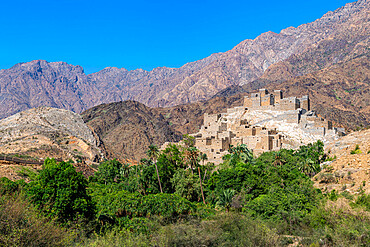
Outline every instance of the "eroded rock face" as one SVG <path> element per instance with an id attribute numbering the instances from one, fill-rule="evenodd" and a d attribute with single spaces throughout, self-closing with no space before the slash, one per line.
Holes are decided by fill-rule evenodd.
<path id="1" fill-rule="evenodd" d="M 33 157 L 38 159 L 47 157 L 58 158 L 65 160 L 71 159 L 74 160 L 99 161 L 102 155 L 97 146 L 98 142 L 95 138 L 93 133 L 82 120 L 81 116 L 68 110 L 58 109 L 47 107 L 40 107 L 18 113 L 0 121 L 0 153 L 9 155 L 14 154 Z"/>
<path id="2" fill-rule="evenodd" d="M 260 78 L 269 82 L 280 82 L 330 67 L 368 53 L 369 43 L 369 0 L 362 0 L 349 4 L 333 12 L 329 12 L 319 19 L 311 23 L 302 25 L 296 28 L 290 27 L 281 31 L 279 34 L 271 32 L 263 33 L 255 39 L 243 41 L 231 50 L 224 53 L 217 53 L 201 60 L 186 64 L 179 68 L 156 68 L 151 71 L 139 69 L 131 71 L 111 67 L 90 75 L 85 75 L 81 67 L 69 65 L 63 62 L 49 63 L 42 61 L 36 61 L 18 64 L 10 69 L 0 71 L 0 119 L 26 109 L 43 105 L 81 112 L 98 104 L 127 100 L 135 100 L 152 107 L 165 106 L 171 106 L 204 100 L 208 99 L 217 93 L 231 86 L 240 85 L 248 85 Z"/>

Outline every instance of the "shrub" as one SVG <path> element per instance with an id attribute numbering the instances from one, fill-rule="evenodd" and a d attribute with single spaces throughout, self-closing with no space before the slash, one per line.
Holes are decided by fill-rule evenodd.
<path id="1" fill-rule="evenodd" d="M 219 214 L 207 220 L 199 221 L 194 221 L 187 223 L 169 225 L 160 228 L 158 233 L 153 235 L 152 243 L 156 246 L 238 246 L 277 246 L 279 242 L 279 237 L 276 232 L 257 220 L 254 220 L 242 214 L 229 213 L 227 214 Z"/>
<path id="2" fill-rule="evenodd" d="M 1 177 L 3 178 L 0 178 L 0 195 L 7 195 L 12 194 L 16 192 L 20 189 L 20 187 L 18 183 L 14 182 L 9 179 L 5 177 Z"/>
<path id="3" fill-rule="evenodd" d="M 328 183 L 332 183 L 336 181 L 335 176 L 333 174 L 329 173 L 322 173 L 318 175 L 318 177 L 319 183 L 323 183 L 327 184 Z"/>
<path id="4" fill-rule="evenodd" d="M 364 192 L 362 193 L 358 196 L 353 204 L 351 204 L 352 206 L 357 207 L 364 207 L 365 210 L 370 211 L 370 194 L 365 194 Z"/>
<path id="5" fill-rule="evenodd" d="M 41 210 L 51 217 L 56 218 L 61 222 L 65 222 L 69 220 L 86 219 L 88 220 L 93 218 L 95 214 L 95 207 L 86 191 L 87 182 L 83 175 L 77 172 L 72 164 L 64 162 L 57 163 L 54 159 L 46 159 L 44 163 L 43 168 L 39 173 L 35 181 L 31 182 L 29 188 L 28 193 L 33 203 Z"/>
<path id="6" fill-rule="evenodd" d="M 95 234 L 92 238 L 85 241 L 81 246 L 92 247 L 108 247 L 115 246 L 136 247 L 141 247 L 151 246 L 151 243 L 148 238 L 144 235 L 136 235 L 129 230 L 125 229 L 114 228 L 114 229 L 102 235 Z"/>
<path id="7" fill-rule="evenodd" d="M 359 147 L 359 145 L 356 145 L 355 149 L 350 152 L 352 154 L 358 154 L 362 153 L 362 152 Z"/>
<path id="8" fill-rule="evenodd" d="M 329 200 L 318 207 L 307 217 L 307 222 L 309 223 L 311 230 L 309 234 L 311 236 L 305 240 L 303 244 L 308 246 L 312 243 L 320 243 L 324 246 L 368 246 L 370 239 L 369 229 L 370 221 L 370 213 L 359 210 L 353 210 L 345 198 L 338 198 L 338 200 L 334 201 Z"/>
<path id="9" fill-rule="evenodd" d="M 334 167 L 332 166 L 328 166 L 325 168 L 326 172 L 332 173 L 334 169 Z"/>
<path id="10" fill-rule="evenodd" d="M 148 217 L 154 215 L 158 215 L 163 217 L 167 220 L 171 221 L 179 219 L 196 211 L 193 204 L 187 200 L 175 194 L 152 194 L 144 196 L 138 193 L 130 193 L 126 191 L 120 190 L 120 185 L 111 184 L 110 186 L 106 186 L 97 184 L 91 184 L 89 190 L 94 200 L 97 204 L 98 211 L 98 215 L 110 215 L 119 218 L 126 217 L 130 218 L 137 217 Z"/>
<path id="11" fill-rule="evenodd" d="M 353 200 L 354 198 L 354 196 L 347 191 L 345 191 L 340 194 L 340 195 L 348 200 Z"/>

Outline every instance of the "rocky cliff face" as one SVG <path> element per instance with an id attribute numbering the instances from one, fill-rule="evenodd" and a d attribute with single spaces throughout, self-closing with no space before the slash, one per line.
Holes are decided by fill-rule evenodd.
<path id="1" fill-rule="evenodd" d="M 181 133 L 172 127 L 167 115 L 163 115 L 160 110 L 154 108 L 150 108 L 140 103 L 132 101 L 127 101 L 109 104 L 105 104 L 89 109 L 82 114 L 84 120 L 94 131 L 104 143 L 104 148 L 109 158 L 118 158 L 122 160 L 129 159 L 134 159 L 139 160 L 146 157 L 146 150 L 150 144 L 160 145 L 166 141 L 179 141 L 181 138 Z"/>
<path id="2" fill-rule="evenodd" d="M 231 86 L 248 85 L 253 82 L 281 82 L 331 67 L 336 64 L 347 62 L 368 52 L 369 48 L 369 0 L 359 0 L 327 14 L 312 23 L 302 25 L 296 28 L 290 27 L 278 33 L 269 32 L 262 34 L 255 39 L 243 41 L 231 50 L 224 53 L 217 53 L 201 60 L 186 64 L 179 68 L 157 68 L 150 71 L 146 71 L 139 69 L 131 71 L 115 68 L 108 68 L 90 75 L 85 75 L 81 67 L 69 65 L 65 63 L 48 63 L 44 61 L 34 61 L 27 63 L 18 64 L 10 69 L 0 71 L 0 117 L 5 117 L 22 110 L 42 105 L 68 109 L 79 112 L 98 104 L 126 100 L 135 100 L 150 106 L 171 106 L 204 100 L 208 99 L 217 93 Z"/>

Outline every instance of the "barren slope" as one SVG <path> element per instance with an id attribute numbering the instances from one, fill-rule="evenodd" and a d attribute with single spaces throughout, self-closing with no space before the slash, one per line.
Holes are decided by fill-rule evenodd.
<path id="1" fill-rule="evenodd" d="M 5 156 L 14 156 L 24 158 L 31 157 L 38 160 L 43 159 L 47 157 L 58 158 L 65 160 L 71 159 L 76 160 L 99 161 L 101 154 L 97 147 L 97 142 L 92 132 L 84 123 L 82 119 L 78 114 L 65 110 L 46 107 L 41 107 L 18 113 L 0 121 L 0 153 Z"/>

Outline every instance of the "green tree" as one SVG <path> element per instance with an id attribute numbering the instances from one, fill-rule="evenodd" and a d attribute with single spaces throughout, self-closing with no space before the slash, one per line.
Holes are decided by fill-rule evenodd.
<path id="1" fill-rule="evenodd" d="M 158 181 L 158 178 L 156 174 L 156 170 L 152 160 L 144 159 L 142 159 L 140 164 L 139 165 L 139 176 L 138 181 L 139 187 L 143 195 L 149 194 L 156 193 L 160 192 Z"/>
<path id="2" fill-rule="evenodd" d="M 277 151 L 275 154 L 275 159 L 273 163 L 271 163 L 275 166 L 279 166 L 284 164 L 285 162 L 285 160 L 284 160 L 280 151 Z"/>
<path id="3" fill-rule="evenodd" d="M 298 167 L 298 168 L 300 171 L 308 176 L 312 176 L 316 171 L 317 170 L 315 164 L 315 163 L 312 159 L 308 158 L 305 159 L 299 162 Z"/>
<path id="4" fill-rule="evenodd" d="M 62 162 L 58 163 L 53 159 L 46 159 L 42 169 L 36 179 L 36 180 L 30 183 L 30 187 L 28 191 L 32 202 L 49 216 L 53 218 L 56 217 L 61 222 L 65 222 L 69 220 L 86 219 L 90 219 L 94 217 L 95 213 L 95 205 L 86 191 L 87 181 L 82 174 L 77 172 L 72 164 L 67 162 Z"/>
<path id="5" fill-rule="evenodd" d="M 201 174 L 199 166 L 198 168 L 199 177 L 201 192 L 204 205 L 205 203 L 206 205 L 205 201 L 205 198 L 203 190 L 202 181 Z M 204 161 L 208 159 L 207 155 L 205 153 L 201 153 L 200 156 L 200 161 L 201 159 L 204 167 Z M 207 170 L 206 169 L 204 175 L 206 175 Z"/>
<path id="6" fill-rule="evenodd" d="M 173 185 L 174 185 L 175 193 L 176 194 L 190 201 L 199 201 L 201 196 L 200 191 L 200 185 L 198 181 L 197 182 L 197 177 L 188 170 L 178 169 L 171 180 Z"/>
<path id="7" fill-rule="evenodd" d="M 160 189 L 160 192 L 163 193 L 161 182 L 159 175 L 158 169 L 157 162 L 156 162 L 160 152 L 159 151 L 158 147 L 152 144 L 151 144 L 147 152 L 148 157 L 154 162 L 156 170 L 158 181 Z"/>
<path id="8" fill-rule="evenodd" d="M 122 170 L 123 165 L 118 161 L 115 159 L 113 160 L 105 161 L 100 164 L 97 171 L 94 176 L 97 180 L 98 182 L 106 184 L 109 183 L 117 182 L 124 173 Z"/>
<path id="9" fill-rule="evenodd" d="M 203 153 L 201 153 L 200 156 L 199 155 L 201 162 L 202 160 L 202 165 L 204 166 L 205 161 L 208 160 L 207 154 Z"/>

